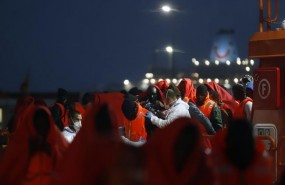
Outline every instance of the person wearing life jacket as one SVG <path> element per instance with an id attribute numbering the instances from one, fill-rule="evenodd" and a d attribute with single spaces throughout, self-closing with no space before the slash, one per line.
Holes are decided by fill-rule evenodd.
<path id="1" fill-rule="evenodd" d="M 213 128 L 217 131 L 221 128 L 223 127 L 221 112 L 221 111 L 219 107 L 214 101 L 209 98 L 209 93 L 206 86 L 202 84 L 203 85 L 199 85 L 196 90 L 196 100 L 195 102 L 197 106 L 204 115 L 211 121 Z"/>
<path id="2" fill-rule="evenodd" d="M 213 164 L 215 175 L 220 185 L 235 185 L 248 184 L 268 185 L 273 183 L 273 160 L 267 152 L 265 146 L 263 142 L 254 138 L 253 131 L 253 126 L 247 120 L 243 119 L 238 119 L 232 121 L 227 128 L 219 131 L 212 140 L 213 147 L 212 150 L 211 157 Z"/>
<path id="3" fill-rule="evenodd" d="M 50 110 L 45 106 L 32 105 L 25 113 L 15 133 L 13 138 L 7 147 L 7 149 L 0 164 L 0 183 L 4 185 L 40 185 L 38 184 L 49 185 L 54 168 L 58 161 L 61 160 L 68 146 L 67 142 L 56 127 L 51 116 Z"/>
<path id="4" fill-rule="evenodd" d="M 125 95 L 125 99 L 122 105 L 122 109 L 123 113 L 127 119 L 127 120 L 124 125 L 124 132 L 122 137 L 125 139 L 124 137 L 125 137 L 129 140 L 135 142 L 143 142 L 147 140 L 147 132 L 145 126 L 145 114 L 149 111 L 145 109 L 136 101 L 135 96 L 128 94 L 129 95 Z"/>
<path id="5" fill-rule="evenodd" d="M 187 185 L 185 184 L 202 185 L 215 184 L 215 180 L 213 174 L 212 167 L 207 155 L 204 151 L 201 134 L 199 128 L 192 118 L 177 118 L 173 123 L 162 129 L 157 130 L 150 139 L 144 146 L 146 150 L 146 184 L 149 185 L 155 185 L 159 184 L 168 185 Z"/>
<path id="6" fill-rule="evenodd" d="M 219 107 L 221 111 L 221 114 L 223 123 L 223 127 L 227 127 L 227 126 L 232 118 L 232 115 L 231 115 L 229 110 L 224 107 L 224 103 L 221 101 L 220 96 L 217 91 L 211 90 L 209 92 L 209 98 L 215 102 Z"/>
<path id="7" fill-rule="evenodd" d="M 50 109 L 52 114 L 52 116 L 56 125 L 60 130 L 61 131 L 63 131 L 64 127 L 68 126 L 69 124 L 69 111 L 72 110 L 72 107 L 68 98 L 68 93 L 65 89 L 59 88 L 57 94 L 57 100 L 54 105 L 52 105 Z"/>
<path id="8" fill-rule="evenodd" d="M 253 100 L 250 98 L 246 96 L 246 91 L 245 87 L 241 84 L 234 84 L 232 88 L 233 95 L 237 102 L 239 102 L 239 104 L 234 111 L 233 116 L 234 119 L 247 119 L 250 123 L 251 121 L 251 115 L 253 103 Z"/>
<path id="9" fill-rule="evenodd" d="M 191 80 L 188 78 L 183 78 L 180 82 L 177 87 L 180 91 L 181 92 L 181 96 L 182 100 L 186 102 L 187 103 L 189 103 L 189 101 L 194 101 L 196 94 L 196 89 L 195 89 L 193 84 Z"/>

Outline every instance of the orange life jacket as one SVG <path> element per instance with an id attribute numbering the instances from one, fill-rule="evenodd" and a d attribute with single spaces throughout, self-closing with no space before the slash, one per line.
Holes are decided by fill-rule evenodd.
<path id="1" fill-rule="evenodd" d="M 215 102 L 209 98 L 209 96 L 208 94 L 203 105 L 201 106 L 199 106 L 200 111 L 208 118 L 210 119 L 211 112 L 214 106 Z"/>
<path id="2" fill-rule="evenodd" d="M 136 103 L 138 106 L 138 111 L 135 119 L 130 121 L 129 120 L 125 122 L 125 134 L 129 140 L 130 139 L 132 141 L 139 141 L 140 137 L 142 140 L 146 140 L 147 138 L 147 134 L 145 126 L 145 114 L 149 111 L 145 109 L 138 103 Z"/>
<path id="3" fill-rule="evenodd" d="M 56 105 L 60 108 L 61 112 L 61 114 L 60 119 L 64 127 L 68 126 L 69 124 L 69 115 L 68 117 L 69 113 L 69 110 L 64 107 L 61 103 L 56 102 L 55 105 Z"/>
<path id="4" fill-rule="evenodd" d="M 240 103 L 239 104 L 237 108 L 236 106 L 234 113 L 233 112 L 233 117 L 236 119 L 242 119 L 246 118 L 246 115 L 244 109 L 247 102 L 252 102 L 254 101 L 250 98 L 248 97 L 245 99 Z"/>

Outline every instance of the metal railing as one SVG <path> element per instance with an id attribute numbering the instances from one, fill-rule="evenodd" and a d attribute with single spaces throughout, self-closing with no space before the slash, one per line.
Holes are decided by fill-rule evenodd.
<path id="1" fill-rule="evenodd" d="M 260 7 L 259 11 L 260 15 L 258 16 L 260 16 L 259 21 L 259 28 L 260 32 L 263 32 L 263 23 L 266 22 L 267 24 L 267 31 L 270 31 L 271 29 L 271 23 L 276 22 L 278 18 L 278 0 L 275 0 L 275 15 L 273 19 L 271 16 L 271 0 L 267 0 L 267 16 L 268 17 L 264 18 L 264 5 L 263 1 L 265 0 L 260 0 Z"/>

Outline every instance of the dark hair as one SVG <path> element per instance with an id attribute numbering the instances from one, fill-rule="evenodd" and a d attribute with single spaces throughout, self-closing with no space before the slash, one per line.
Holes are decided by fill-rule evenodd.
<path id="1" fill-rule="evenodd" d="M 196 90 L 196 94 L 201 95 L 205 95 L 203 96 L 207 95 L 208 91 L 208 89 L 206 85 L 201 84 L 201 85 L 198 86 Z"/>
<path id="2" fill-rule="evenodd" d="M 180 98 L 181 97 L 181 93 L 179 89 L 177 88 L 175 84 L 171 83 L 168 88 L 168 89 L 172 89 L 175 93 L 177 98 Z"/>

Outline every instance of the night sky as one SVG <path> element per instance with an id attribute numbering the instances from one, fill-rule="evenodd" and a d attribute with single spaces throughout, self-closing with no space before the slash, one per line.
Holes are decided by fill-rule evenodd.
<path id="1" fill-rule="evenodd" d="M 59 86 L 71 91 L 91 91 L 97 89 L 102 89 L 108 84 L 122 83 L 125 78 L 131 81 L 138 81 L 142 79 L 152 63 L 153 53 L 155 49 L 162 49 L 167 45 L 173 43 L 173 47 L 181 49 L 185 52 L 177 57 L 177 65 L 184 65 L 191 62 L 191 58 L 204 59 L 209 57 L 211 46 L 216 33 L 221 29 L 234 29 L 237 43 L 239 56 L 243 58 L 247 57 L 248 40 L 254 32 L 258 32 L 259 10 L 259 2 L 255 0 L 201 0 L 197 1 L 185 0 L 178 0 L 169 2 L 181 11 L 168 16 L 160 12 L 156 11 L 164 2 L 157 0 L 49 0 L 0 0 L 0 91 L 16 92 L 25 75 L 29 73 L 29 83 L 30 91 L 35 92 L 55 91 Z M 283 17 L 281 7 L 285 7 L 285 1 L 280 1 L 279 6 L 279 21 L 285 18 L 283 10 Z"/>

